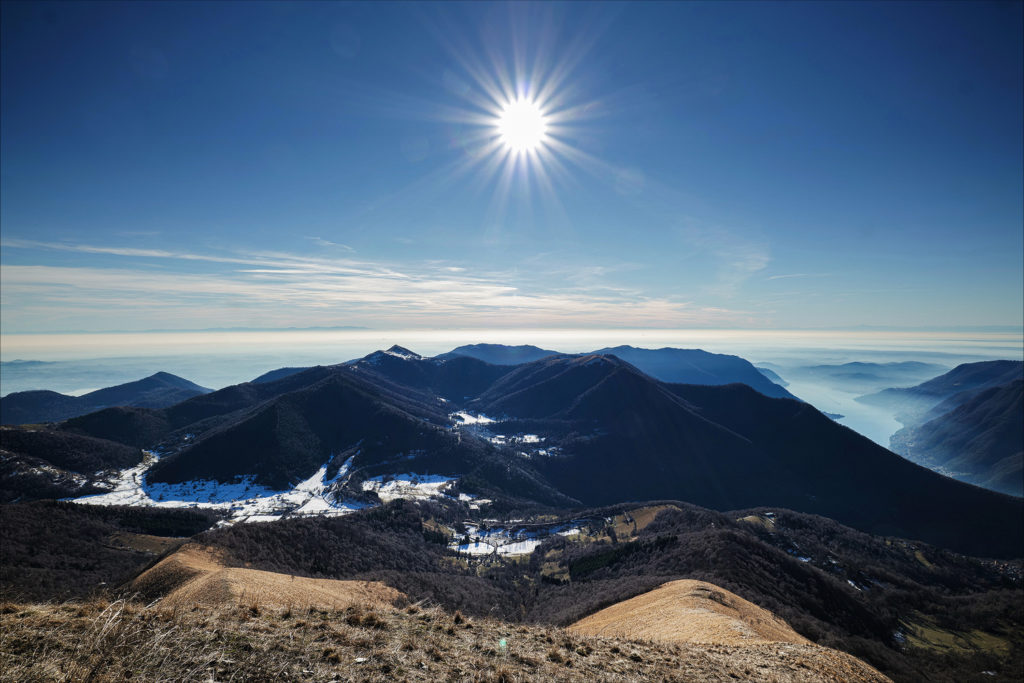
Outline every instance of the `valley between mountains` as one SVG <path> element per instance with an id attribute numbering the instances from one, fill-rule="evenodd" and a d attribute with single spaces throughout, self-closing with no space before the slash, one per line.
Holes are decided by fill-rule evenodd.
<path id="1" fill-rule="evenodd" d="M 93 618 L 110 618 L 127 640 L 93 647 L 153 647 L 171 625 L 216 662 L 165 655 L 174 677 L 251 677 L 275 642 L 257 634 L 288 627 L 303 614 L 300 633 L 324 655 L 289 649 L 281 663 L 282 679 L 476 677 L 482 680 L 584 679 L 604 670 L 609 681 L 653 677 L 683 680 L 1018 680 L 1024 660 L 1021 558 L 1024 554 L 1024 500 L 957 480 L 899 456 L 824 415 L 742 358 L 690 350 L 617 347 L 573 356 L 531 347 L 477 345 L 429 358 L 398 346 L 338 365 L 275 370 L 249 382 L 212 391 L 166 374 L 77 398 L 34 391 L 0 398 L 0 495 L 3 501 L 3 569 L 4 669 L 29 677 L 49 678 L 33 661 L 41 620 L 54 622 L 44 646 L 68 666 L 87 666 L 90 657 L 61 640 Z M 1015 410 L 981 408 L 983 400 L 1013 406 L 1021 363 L 956 371 L 978 380 L 954 403 L 948 392 L 902 389 L 864 397 L 865 402 L 901 400 L 914 414 L 914 450 L 951 427 L 931 424 L 945 414 L 979 427 L 965 438 L 974 468 L 996 464 L 998 482 L 1013 481 Z M 228 651 L 202 634 L 214 623 L 245 641 L 247 655 Z M 108 678 L 129 675 L 110 662 L 129 660 L 106 653 L 98 665 Z M 54 599 L 80 601 L 80 613 L 30 605 Z M 206 626 L 181 613 L 200 603 L 210 613 Z M 135 674 L 153 676 L 152 662 L 137 661 Z M 963 468 L 965 460 L 944 452 L 942 463 Z M 415 634 L 430 634 L 429 645 L 406 643 Z M 906 367 L 907 377 L 942 369 Z M 978 455 L 995 443 L 1005 456 Z M 318 637 L 311 623 L 331 624 Z"/>

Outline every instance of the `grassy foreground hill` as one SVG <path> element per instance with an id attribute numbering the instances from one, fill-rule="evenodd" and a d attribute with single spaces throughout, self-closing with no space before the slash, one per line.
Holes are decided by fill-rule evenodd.
<path id="1" fill-rule="evenodd" d="M 398 501 L 343 517 L 297 519 L 210 529 L 217 517 L 196 511 L 95 508 L 43 501 L 1 507 L 4 559 L 0 580 L 0 598 L 9 602 L 1 622 L 0 673 L 16 680 L 51 679 L 97 666 L 94 678 L 155 677 L 148 651 L 166 665 L 169 678 L 306 678 L 372 680 L 404 671 L 398 678 L 453 677 L 484 680 L 594 679 L 599 680 L 772 680 L 765 670 L 736 668 L 736 651 L 714 645 L 702 654 L 680 645 L 621 642 L 599 646 L 569 638 L 575 647 L 550 649 L 565 637 L 561 629 L 615 604 L 679 579 L 705 581 L 784 620 L 802 639 L 855 656 L 895 681 L 1018 681 L 1024 668 L 1024 621 L 1020 563 L 974 559 L 920 543 L 865 534 L 820 517 L 776 509 L 720 513 L 673 501 L 576 511 L 568 515 L 539 510 L 517 512 L 522 529 L 538 534 L 539 544 L 527 555 L 469 555 L 452 550 L 468 525 L 496 527 L 460 503 Z M 394 622 L 391 630 L 348 631 L 349 605 L 304 615 L 309 631 L 294 631 L 297 611 L 315 602 L 287 596 L 307 585 L 321 595 L 338 596 L 335 582 L 402 593 L 411 602 L 444 608 L 441 632 L 413 621 L 417 615 L 376 611 L 370 622 Z M 184 542 L 212 548 L 221 565 L 205 581 L 168 600 L 180 581 L 144 580 Z M 818 680 L 799 651 L 776 647 L 767 658 L 789 663 L 775 680 Z M 531 662 L 499 669 L 499 640 L 518 633 L 532 643 L 528 650 L 512 650 Z M 490 623 L 485 640 L 443 640 L 457 611 L 478 627 Z M 116 613 L 127 644 L 87 639 Z M 429 633 L 442 640 L 409 661 L 404 636 L 422 639 Z M 210 596 L 234 596 L 243 611 L 197 606 Z M 331 647 L 349 669 L 330 668 Z M 112 596 L 89 607 L 95 594 Z M 61 607 L 54 598 L 75 601 Z M 294 649 L 297 637 L 307 649 Z"/>
<path id="2" fill-rule="evenodd" d="M 132 602 L 93 602 L 58 605 L 0 604 L 0 681 L 51 680 L 89 680 L 410 681 L 678 681 L 888 681 L 853 658 L 829 651 L 836 659 L 815 658 L 816 646 L 781 643 L 738 645 L 667 644 L 575 635 L 557 627 L 515 624 L 484 618 L 468 618 L 433 607 L 318 609 L 265 609 L 256 604 L 197 610 L 149 608 Z"/>

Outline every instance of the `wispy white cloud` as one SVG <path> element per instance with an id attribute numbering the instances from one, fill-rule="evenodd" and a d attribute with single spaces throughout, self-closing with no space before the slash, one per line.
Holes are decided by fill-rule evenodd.
<path id="1" fill-rule="evenodd" d="M 237 258 L 179 252 L 157 249 L 146 249 L 89 245 L 73 243 L 55 242 L 48 242 L 10 238 L 0 242 L 0 248 L 14 248 L 37 249 L 85 253 L 147 258 L 170 258 L 182 260 L 191 260 L 222 263 L 245 263 L 246 261 Z"/>
<path id="2" fill-rule="evenodd" d="M 82 318 L 84 310 L 92 313 L 86 322 L 98 329 L 124 329 L 126 319 L 136 328 L 191 326 L 194 320 L 215 318 L 225 325 L 252 324 L 254 318 L 266 324 L 333 324 L 339 321 L 372 326 L 588 326 L 592 325 L 658 327 L 741 323 L 751 319 L 748 312 L 698 306 L 687 300 L 647 295 L 637 290 L 599 285 L 600 276 L 613 269 L 592 268 L 586 288 L 568 280 L 562 288 L 552 288 L 523 274 L 489 273 L 438 263 L 406 263 L 400 268 L 391 264 L 273 252 L 220 254 L 7 240 L 4 246 L 119 256 L 126 260 L 123 268 L 11 263 L 0 269 L 0 290 L 6 331 L 51 330 L 63 324 L 62 317 Z M 209 263 L 201 270 L 173 268 L 175 261 Z M 151 259 L 165 260 L 169 267 L 156 269 L 147 263 Z"/>
<path id="3" fill-rule="evenodd" d="M 351 252 L 355 251 L 354 248 L 348 245 L 327 240 L 317 236 L 306 236 L 305 239 L 310 241 L 319 246 L 330 248 L 341 249 L 345 251 Z"/>
<path id="4" fill-rule="evenodd" d="M 742 286 L 753 276 L 765 268 L 771 262 L 771 255 L 767 245 L 762 242 L 725 229 L 687 226 L 680 231 L 681 237 L 688 246 L 699 253 L 712 259 L 716 267 L 715 281 L 704 286 L 704 291 L 711 294 L 728 298 L 737 295 Z"/>
<path id="5" fill-rule="evenodd" d="M 765 280 L 795 279 L 796 278 L 808 278 L 825 277 L 828 275 L 824 273 L 793 273 L 791 274 L 783 274 L 768 276 Z"/>

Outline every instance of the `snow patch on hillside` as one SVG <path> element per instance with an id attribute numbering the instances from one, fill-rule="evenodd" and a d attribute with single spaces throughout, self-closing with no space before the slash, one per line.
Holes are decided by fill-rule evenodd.
<path id="1" fill-rule="evenodd" d="M 405 360 L 418 360 L 422 357 L 410 351 L 396 347 L 393 347 L 383 352 L 388 355 Z"/>
<path id="2" fill-rule="evenodd" d="M 316 515 L 321 516 L 339 516 L 367 507 L 364 503 L 336 501 L 330 491 L 332 486 L 345 478 L 355 456 L 349 457 L 331 478 L 327 475 L 329 463 L 325 463 L 314 475 L 290 489 L 276 490 L 256 484 L 252 475 L 239 476 L 234 482 L 226 483 L 210 480 L 194 480 L 176 484 L 146 482 L 146 471 L 158 460 L 154 453 L 149 452 L 141 465 L 122 471 L 112 483 L 112 490 L 106 493 L 72 499 L 75 503 L 95 505 L 128 505 L 146 507 L 181 508 L 200 508 L 224 511 L 229 515 L 220 525 L 227 525 L 242 522 L 257 522 L 274 521 L 283 517 Z"/>
<path id="3" fill-rule="evenodd" d="M 454 475 L 434 475 L 410 473 L 389 475 L 382 475 L 365 480 L 362 484 L 363 491 L 372 491 L 376 493 L 382 502 L 386 503 L 396 499 L 424 499 L 440 497 L 444 495 L 444 490 L 457 481 L 458 477 Z"/>
<path id="4" fill-rule="evenodd" d="M 581 529 L 571 526 L 562 526 L 528 529 L 521 528 L 517 529 L 502 526 L 485 529 L 474 525 L 466 525 L 464 534 L 455 534 L 454 540 L 448 546 L 450 550 L 471 555 L 481 555 L 518 556 L 531 554 L 547 537 L 553 534 L 568 536 L 579 534 Z"/>
<path id="5" fill-rule="evenodd" d="M 476 415 L 475 416 L 465 411 L 452 414 L 452 417 L 456 417 L 461 420 L 464 425 L 481 425 L 494 423 L 499 421 L 482 414 Z"/>

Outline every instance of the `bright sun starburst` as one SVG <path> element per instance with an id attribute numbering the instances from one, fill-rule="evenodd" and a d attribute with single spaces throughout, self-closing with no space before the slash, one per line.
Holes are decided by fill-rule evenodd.
<path id="1" fill-rule="evenodd" d="M 593 124 L 607 108 L 601 100 L 582 98 L 587 91 L 587 71 L 581 67 L 593 42 L 566 39 L 557 16 L 532 4 L 514 2 L 496 34 L 487 29 L 476 43 L 461 32 L 438 28 L 455 67 L 442 72 L 440 86 L 456 98 L 440 106 L 433 105 L 438 117 L 448 122 L 449 149 L 461 152 L 437 175 L 445 185 L 467 175 L 478 188 L 490 191 L 493 198 L 487 221 L 498 226 L 514 200 L 514 210 L 532 211 L 533 202 L 539 200 L 552 215 L 563 215 L 558 187 L 572 184 L 575 171 L 608 177 L 609 167 L 587 152 L 581 143 L 587 143 L 598 129 Z"/>
<path id="2" fill-rule="evenodd" d="M 530 99 L 520 98 L 506 104 L 499 116 L 496 123 L 497 130 L 503 145 L 513 152 L 520 153 L 537 151 L 543 144 L 546 138 L 547 124 L 546 117 L 538 104 Z"/>

